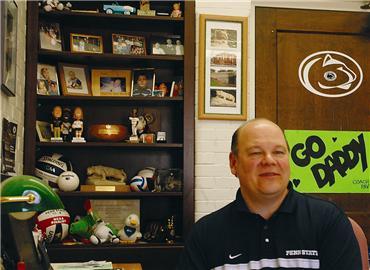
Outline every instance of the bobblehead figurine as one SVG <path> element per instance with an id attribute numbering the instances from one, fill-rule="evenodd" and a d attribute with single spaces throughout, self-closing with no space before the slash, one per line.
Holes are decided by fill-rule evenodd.
<path id="1" fill-rule="evenodd" d="M 78 142 L 76 143 L 86 142 L 86 140 L 82 137 L 83 129 L 83 112 L 81 107 L 77 107 L 74 109 L 74 113 L 73 116 L 74 120 L 72 124 L 72 128 L 74 136 L 72 140 L 72 142 Z"/>
<path id="2" fill-rule="evenodd" d="M 71 141 L 72 126 L 71 119 L 71 109 L 69 108 L 63 108 L 62 115 L 62 121 L 61 130 L 62 138 L 64 142 L 68 142 Z"/>
<path id="3" fill-rule="evenodd" d="M 52 138 L 51 136 L 51 141 L 56 142 L 62 142 L 63 140 L 61 137 L 62 116 L 62 110 L 61 106 L 56 106 L 53 108 L 52 115 L 51 129 L 53 136 Z"/>

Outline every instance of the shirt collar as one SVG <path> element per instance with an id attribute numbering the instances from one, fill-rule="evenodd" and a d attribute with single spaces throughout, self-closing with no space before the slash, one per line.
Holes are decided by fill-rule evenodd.
<path id="1" fill-rule="evenodd" d="M 289 182 L 287 187 L 288 189 L 288 194 L 287 194 L 278 210 L 277 209 L 276 213 L 282 212 L 280 213 L 293 213 L 296 207 L 296 192 L 293 188 L 293 186 L 291 182 Z M 236 210 L 248 213 L 251 213 L 243 198 L 240 189 L 240 187 L 237 192 L 235 202 Z"/>

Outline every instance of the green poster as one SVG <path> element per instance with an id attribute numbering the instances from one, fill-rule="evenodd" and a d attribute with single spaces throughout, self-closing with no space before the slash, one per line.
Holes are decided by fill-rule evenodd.
<path id="1" fill-rule="evenodd" d="M 370 193 L 369 183 L 370 179 L 370 132 L 358 131 L 328 131 L 306 130 L 286 130 L 285 134 L 290 147 L 291 179 L 297 191 L 311 193 Z"/>

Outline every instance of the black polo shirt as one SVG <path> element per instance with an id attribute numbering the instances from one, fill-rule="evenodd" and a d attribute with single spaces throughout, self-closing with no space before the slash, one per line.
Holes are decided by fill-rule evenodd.
<path id="1" fill-rule="evenodd" d="M 259 215 L 250 212 L 243 199 L 239 189 L 237 193 L 236 200 L 221 209 L 202 218 L 194 225 L 186 243 L 184 252 L 181 258 L 177 269 L 181 270 L 210 269 L 224 270 L 235 269 L 306 269 L 336 270 L 361 270 L 361 258 L 358 244 L 351 225 L 346 215 L 334 203 L 299 193 L 294 191 L 291 182 L 288 187 L 289 191 L 281 206 L 270 219 L 266 220 Z"/>

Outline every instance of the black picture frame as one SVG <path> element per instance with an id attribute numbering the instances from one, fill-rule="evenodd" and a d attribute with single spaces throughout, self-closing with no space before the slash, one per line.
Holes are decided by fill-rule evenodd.
<path id="1" fill-rule="evenodd" d="M 1 66 L 1 90 L 9 96 L 15 96 L 16 92 L 16 58 L 17 44 L 17 31 L 18 9 L 17 5 L 15 1 L 0 1 L 0 6 L 1 44 L 1 58 L 5 60 L 3 60 Z"/>

